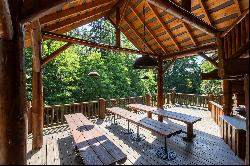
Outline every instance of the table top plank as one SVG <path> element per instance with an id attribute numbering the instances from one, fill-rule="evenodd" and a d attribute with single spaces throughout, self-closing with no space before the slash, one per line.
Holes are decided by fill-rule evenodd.
<path id="1" fill-rule="evenodd" d="M 159 109 L 155 107 L 148 106 L 140 104 L 130 104 L 126 106 L 133 109 L 136 109 L 145 112 L 150 112 L 154 114 L 159 115 L 172 119 L 180 121 L 185 123 L 189 123 L 193 124 L 201 120 L 201 119 L 202 118 L 189 115 L 178 113 L 170 111 L 162 110 L 164 109 Z"/>

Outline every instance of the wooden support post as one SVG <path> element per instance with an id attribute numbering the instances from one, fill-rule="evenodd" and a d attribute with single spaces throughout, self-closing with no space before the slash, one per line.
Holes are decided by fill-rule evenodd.
<path id="1" fill-rule="evenodd" d="M 34 149 L 38 149 L 42 147 L 43 143 L 43 94 L 42 79 L 41 64 L 42 44 L 42 37 L 40 27 L 40 25 L 38 21 L 36 21 L 32 23 L 31 37 L 32 41 L 32 49 L 33 53 L 32 60 L 33 64 L 32 65 L 32 129 L 33 137 L 32 148 Z"/>
<path id="2" fill-rule="evenodd" d="M 223 105 L 224 115 L 230 115 L 232 111 L 232 82 L 228 80 L 224 80 L 223 83 L 223 94 L 224 98 L 223 102 L 224 101 Z"/>
<path id="3" fill-rule="evenodd" d="M 7 9 L 9 16 L 1 15 L 0 18 L 5 17 L 6 20 L 2 23 L 7 27 L 3 29 L 3 33 L 7 35 L 0 39 L 0 165 L 23 165 L 27 164 L 27 132 L 28 127 L 27 118 L 27 111 L 26 106 L 27 106 L 25 86 L 26 86 L 25 74 L 24 57 L 23 51 L 24 47 L 24 30 L 23 25 L 20 24 L 19 15 L 23 1 L 21 0 L 1 0 L 0 5 L 0 13 L 5 12 L 2 10 Z"/>
<path id="4" fill-rule="evenodd" d="M 245 99 L 246 115 L 247 113 L 246 120 L 246 130 L 247 128 L 246 137 L 246 153 L 245 164 L 248 165 L 249 165 L 249 75 L 245 75 L 244 90 L 245 88 Z"/>
<path id="5" fill-rule="evenodd" d="M 152 95 L 148 94 L 146 96 L 146 105 L 151 106 L 151 96 Z M 147 113 L 147 117 L 150 118 L 152 118 L 152 113 L 148 111 Z"/>
<path id="6" fill-rule="evenodd" d="M 31 134 L 32 132 L 32 106 L 30 100 L 27 104 L 28 118 L 28 134 Z"/>
<path id="7" fill-rule="evenodd" d="M 116 26 L 116 46 L 119 47 L 121 46 L 121 33 L 119 27 L 120 26 Z M 116 25 L 119 25 L 120 23 L 120 18 L 121 20 L 120 15 L 120 11 L 119 6 L 116 10 Z"/>
<path id="8" fill-rule="evenodd" d="M 102 98 L 100 98 L 99 101 L 99 118 L 101 119 L 105 119 L 106 111 L 106 100 Z"/>
<path id="9" fill-rule="evenodd" d="M 164 87 L 163 81 L 164 77 L 163 79 L 164 72 L 163 74 L 163 60 L 160 58 L 159 57 L 158 64 L 158 75 L 157 84 L 158 88 L 156 89 L 158 89 L 157 94 L 157 107 L 161 109 L 163 109 L 164 103 L 164 89 L 163 85 Z M 163 122 L 163 118 L 162 116 L 158 116 L 158 121 Z"/>
<path id="10" fill-rule="evenodd" d="M 208 104 L 209 102 L 208 106 L 208 110 L 212 111 L 210 110 L 212 109 L 211 106 L 210 101 L 214 101 L 214 95 L 212 94 L 208 94 Z"/>

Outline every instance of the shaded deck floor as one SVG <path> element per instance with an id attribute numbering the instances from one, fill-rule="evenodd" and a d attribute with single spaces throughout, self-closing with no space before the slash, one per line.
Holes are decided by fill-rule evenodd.
<path id="1" fill-rule="evenodd" d="M 108 138 L 116 144 L 126 154 L 128 159 L 123 163 L 119 164 L 133 165 L 131 164 L 142 165 L 150 164 L 157 165 L 165 165 L 169 164 L 178 165 L 182 164 L 189 165 L 210 165 L 214 164 L 219 165 L 242 165 L 245 163 L 235 155 L 220 137 L 220 133 L 219 128 L 210 117 L 210 112 L 205 110 L 192 109 L 190 108 L 175 107 L 168 110 L 187 114 L 202 117 L 202 121 L 198 122 L 194 125 L 194 131 L 197 136 L 192 143 L 183 142 L 182 138 L 186 134 L 181 134 L 168 139 L 168 146 L 175 151 L 177 155 L 176 159 L 172 161 L 165 161 L 158 158 L 155 154 L 157 148 L 163 145 L 163 138 L 154 134 L 146 129 L 140 128 L 140 132 L 146 135 L 146 140 L 140 143 L 132 142 L 128 135 L 124 135 L 120 131 L 127 126 L 127 122 L 121 119 L 119 120 L 120 124 L 117 126 L 110 126 L 110 118 L 108 117 L 104 120 L 92 120 L 100 129 L 106 133 Z M 38 151 L 32 151 L 31 148 L 32 145 L 30 135 L 28 141 L 28 164 L 70 164 L 83 164 L 82 162 L 74 150 L 73 141 L 68 126 L 66 125 L 53 128 L 44 129 L 44 145 L 42 149 Z M 185 131 L 186 129 L 186 125 L 180 122 L 164 119 L 169 123 L 177 123 L 182 126 Z M 131 128 L 136 129 L 134 125 L 131 125 Z M 157 116 L 152 118 L 157 119 Z"/>

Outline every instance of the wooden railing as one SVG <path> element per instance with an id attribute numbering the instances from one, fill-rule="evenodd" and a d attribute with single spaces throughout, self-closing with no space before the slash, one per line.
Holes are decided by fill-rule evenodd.
<path id="1" fill-rule="evenodd" d="M 46 106 L 44 108 L 44 128 L 52 127 L 60 125 L 64 125 L 66 123 L 64 115 L 75 113 L 83 113 L 86 117 L 90 119 L 94 119 L 101 118 L 107 114 L 106 110 L 105 108 L 109 107 L 113 107 L 118 106 L 116 107 L 126 108 L 126 105 L 136 103 L 153 106 L 157 106 L 157 96 L 156 94 L 150 95 L 135 97 L 123 98 L 106 100 L 104 99 L 100 99 L 97 101 L 86 102 L 67 104 L 62 105 Z M 218 100 L 222 97 L 213 96 L 212 98 L 208 96 L 204 95 L 197 95 L 176 93 L 165 93 L 165 105 L 172 104 L 177 104 L 193 106 L 201 107 L 206 108 L 209 106 L 207 101 L 211 101 Z M 31 117 L 31 106 L 30 102 L 28 107 L 29 115 L 29 120 Z M 29 134 L 31 131 L 31 124 L 29 124 Z"/>
<path id="2" fill-rule="evenodd" d="M 211 116 L 216 123 L 216 124 L 220 126 L 221 124 L 221 118 L 220 118 L 223 114 L 224 116 L 223 106 L 215 102 L 211 101 L 209 101 L 209 108 L 208 106 L 210 113 L 211 111 Z"/>

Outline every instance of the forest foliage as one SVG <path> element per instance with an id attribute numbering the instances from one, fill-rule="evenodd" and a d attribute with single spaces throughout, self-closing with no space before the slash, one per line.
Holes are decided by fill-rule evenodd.
<path id="1" fill-rule="evenodd" d="M 154 95 L 157 91 L 157 85 L 156 81 L 157 75 L 157 70 L 134 70 L 132 66 L 135 61 L 139 56 L 126 53 L 108 51 L 101 49 L 97 49 L 83 46 L 73 45 L 53 60 L 43 67 L 42 71 L 43 75 L 43 88 L 45 104 L 63 104 L 67 103 L 89 101 L 101 98 L 109 99 L 114 98 L 145 95 L 149 93 Z M 192 58 L 180 59 L 164 74 L 164 84 L 165 92 L 169 92 L 169 90 L 175 88 L 177 92 L 197 94 L 204 93 L 218 93 L 220 90 L 220 81 L 201 81 L 199 78 L 201 72 L 209 72 L 213 67 L 205 61 L 201 66 L 197 61 L 197 57 Z M 115 45 L 115 30 L 109 22 L 102 19 L 85 26 L 71 31 L 67 35 L 83 39 L 111 45 Z M 26 71 L 28 99 L 31 100 L 32 92 L 32 51 L 29 47 L 25 52 Z M 43 42 L 43 57 L 46 57 L 66 43 L 47 40 Z M 126 38 L 123 34 L 122 37 L 122 47 L 136 49 Z M 97 71 L 101 77 L 94 78 L 87 75 L 92 71 Z M 141 78 L 146 75 L 150 78 L 147 81 Z"/>

